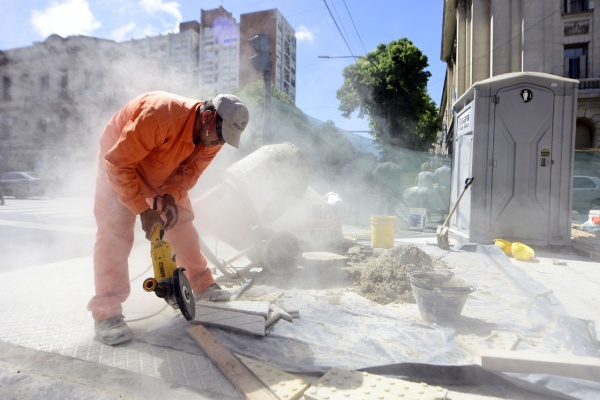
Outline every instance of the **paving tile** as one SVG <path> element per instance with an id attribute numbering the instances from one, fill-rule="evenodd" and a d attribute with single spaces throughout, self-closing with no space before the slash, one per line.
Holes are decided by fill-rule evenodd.
<path id="1" fill-rule="evenodd" d="M 267 318 L 269 312 L 270 302 L 266 301 L 248 301 L 243 300 L 239 301 L 222 302 L 200 301 L 196 301 L 196 311 L 199 308 L 210 308 L 222 310 L 238 311 L 243 313 L 260 315 Z"/>
<path id="2" fill-rule="evenodd" d="M 259 336 L 265 336 L 265 316 L 257 315 L 236 311 L 205 307 L 201 307 L 196 309 L 195 321 L 203 324 L 234 330 Z"/>
<path id="3" fill-rule="evenodd" d="M 271 288 L 269 287 L 262 286 L 258 287 L 254 287 L 249 289 L 241 296 L 245 299 L 256 301 L 266 301 L 271 303 L 275 301 L 284 296 L 284 291 Z"/>
<path id="4" fill-rule="evenodd" d="M 296 400 L 301 398 L 306 390 L 310 387 L 310 383 L 301 378 L 280 370 L 268 364 L 264 363 L 236 354 L 236 356 L 245 366 L 273 392 L 278 399 L 285 400 Z"/>
<path id="5" fill-rule="evenodd" d="M 355 371 L 337 368 L 333 368 L 326 373 L 317 383 L 306 391 L 304 395 L 306 399 L 313 400 L 379 399 L 401 398 L 415 400 L 430 400 L 447 399 L 448 390 L 438 386 L 431 386 L 425 383 L 418 383 Z"/>

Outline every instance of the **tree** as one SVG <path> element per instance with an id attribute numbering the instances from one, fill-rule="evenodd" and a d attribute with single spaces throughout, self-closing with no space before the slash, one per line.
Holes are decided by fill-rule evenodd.
<path id="1" fill-rule="evenodd" d="M 427 83 L 431 73 L 425 70 L 428 66 L 428 59 L 415 45 L 405 38 L 387 44 L 380 44 L 373 52 L 369 53 L 344 69 L 344 83 L 337 93 L 337 98 L 341 101 L 340 108 L 344 117 L 349 118 L 352 113 L 357 111 L 360 118 L 368 116 L 374 139 L 380 142 L 413 150 L 427 151 L 432 147 L 440 124 L 436 106 L 427 92 Z"/>

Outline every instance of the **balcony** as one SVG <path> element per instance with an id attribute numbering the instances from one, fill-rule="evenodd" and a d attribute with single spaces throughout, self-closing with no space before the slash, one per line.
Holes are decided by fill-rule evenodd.
<path id="1" fill-rule="evenodd" d="M 600 78 L 589 78 L 585 79 L 579 79 L 579 97 L 600 97 Z"/>

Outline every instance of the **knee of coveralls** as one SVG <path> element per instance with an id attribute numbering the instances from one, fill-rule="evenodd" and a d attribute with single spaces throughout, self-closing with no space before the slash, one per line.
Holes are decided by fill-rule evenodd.
<path id="1" fill-rule="evenodd" d="M 165 232 L 165 240 L 169 241 L 173 246 L 176 255 L 176 259 L 178 267 L 185 268 L 185 273 L 193 290 L 200 292 L 215 282 L 211 272 L 207 265 L 207 261 L 201 252 L 200 241 L 199 235 L 193 224 L 194 215 L 191 209 L 189 198 L 185 198 L 178 206 L 178 221 L 173 228 Z M 185 207 L 186 205 L 190 208 Z"/>
<path id="2" fill-rule="evenodd" d="M 130 291 L 128 264 L 128 259 L 134 240 L 134 229 L 136 216 L 128 209 L 121 205 L 116 194 L 110 186 L 106 177 L 102 175 L 103 169 L 101 169 L 98 176 L 96 188 L 94 210 L 97 226 L 96 242 L 94 248 L 94 273 L 95 295 L 87 305 L 95 320 L 101 320 L 122 314 L 122 303 L 128 298 Z"/>

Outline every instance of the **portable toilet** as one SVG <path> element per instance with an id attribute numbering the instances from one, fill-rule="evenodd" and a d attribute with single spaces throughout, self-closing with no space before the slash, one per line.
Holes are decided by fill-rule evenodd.
<path id="1" fill-rule="evenodd" d="M 476 83 L 454 103 L 453 163 L 450 205 L 455 204 L 464 187 L 465 180 L 470 177 L 475 178 L 459 203 L 449 223 L 449 233 L 457 239 L 481 243 L 491 243 L 496 238 L 522 242 L 529 245 L 554 246 L 570 245 L 572 191 L 577 93 L 579 81 L 548 74 L 533 72 L 503 74 Z"/>

